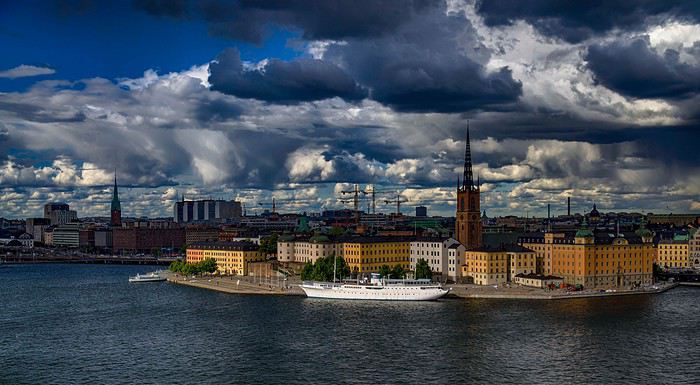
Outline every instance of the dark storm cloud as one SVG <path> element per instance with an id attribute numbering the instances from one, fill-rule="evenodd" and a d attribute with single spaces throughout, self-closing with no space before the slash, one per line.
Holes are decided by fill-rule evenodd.
<path id="1" fill-rule="evenodd" d="M 679 61 L 679 52 L 668 48 L 662 56 L 652 49 L 648 37 L 641 37 L 630 41 L 616 41 L 606 44 L 597 44 L 589 47 L 586 59 L 598 82 L 615 91 L 625 95 L 640 98 L 673 98 L 682 99 L 690 97 L 700 92 L 700 67 L 687 64 Z"/>
<path id="2" fill-rule="evenodd" d="M 361 0 L 349 2 L 340 0 L 279 0 L 257 1 L 246 0 L 236 1 L 208 0 L 186 2 L 182 1 L 136 0 L 135 7 L 150 14 L 181 18 L 202 19 L 207 22 L 210 33 L 218 36 L 260 44 L 264 39 L 268 28 L 273 25 L 299 30 L 304 39 L 343 39 L 353 37 L 379 36 L 392 31 L 426 7 L 439 3 L 435 0 L 409 0 L 405 1 L 383 0 Z"/>
<path id="3" fill-rule="evenodd" d="M 320 60 L 302 58 L 287 62 L 275 59 L 271 59 L 263 69 L 244 69 L 237 49 L 227 49 L 218 56 L 215 62 L 210 63 L 210 76 L 211 89 L 242 98 L 249 98 L 278 103 L 291 103 L 320 100 L 335 97 L 339 97 L 349 101 L 357 101 L 366 97 L 366 91 L 361 87 L 339 67 L 332 63 Z"/>
<path id="4" fill-rule="evenodd" d="M 444 9 L 436 8 L 422 13 L 421 18 L 405 23 L 393 35 L 367 39 L 349 40 L 346 45 L 334 45 L 327 53 L 328 59 L 341 62 L 360 83 L 371 89 L 371 98 L 398 111 L 425 112 L 459 112 L 479 109 L 500 110 L 512 109 L 522 92 L 522 84 L 513 79 L 510 69 L 503 67 L 492 72 L 485 71 L 484 64 L 489 58 L 488 50 L 476 39 L 476 34 L 470 22 L 461 15 L 446 15 Z"/>
<path id="5" fill-rule="evenodd" d="M 671 17 L 678 19 L 700 20 L 700 3 L 694 0 L 682 0 L 652 1 L 646 0 L 612 1 L 599 0 L 591 1 L 564 1 L 542 0 L 519 1 L 499 0 L 477 1 L 476 11 L 484 17 L 485 23 L 489 26 L 508 25 L 517 20 L 523 20 L 531 24 L 545 35 L 556 37 L 573 43 L 585 40 L 597 34 L 606 32 L 614 29 L 633 30 L 643 27 L 650 18 L 661 19 Z"/>

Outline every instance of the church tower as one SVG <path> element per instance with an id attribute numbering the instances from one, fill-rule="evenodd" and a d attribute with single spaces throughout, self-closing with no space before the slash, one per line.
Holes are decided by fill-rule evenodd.
<path id="1" fill-rule="evenodd" d="M 473 179 L 469 132 L 469 123 L 467 129 L 463 178 L 461 186 L 458 176 L 457 185 L 457 201 L 456 224 L 455 235 L 457 240 L 461 243 L 468 249 L 481 246 L 482 242 L 482 225 L 480 216 L 480 185 L 479 180 L 475 185 Z"/>
<path id="2" fill-rule="evenodd" d="M 118 191 L 116 173 L 115 169 L 114 185 L 113 194 L 111 205 L 111 220 L 110 222 L 113 227 L 121 227 L 121 208 L 120 201 L 118 195 Z"/>

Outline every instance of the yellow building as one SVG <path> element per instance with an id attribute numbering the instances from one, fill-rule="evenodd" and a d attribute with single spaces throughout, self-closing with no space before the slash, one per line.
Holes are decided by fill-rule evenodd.
<path id="1" fill-rule="evenodd" d="M 187 248 L 186 255 L 186 262 L 191 263 L 196 263 L 208 258 L 216 259 L 218 270 L 221 274 L 240 275 L 248 275 L 248 264 L 251 262 L 264 261 L 266 257 L 259 250 L 259 246 L 251 242 L 241 241 L 236 242 L 216 242 L 194 243 Z"/>
<path id="2" fill-rule="evenodd" d="M 595 235 L 589 230 L 585 221 L 582 229 L 573 234 L 530 234 L 520 238 L 520 245 L 535 250 L 543 259 L 545 269 L 543 274 L 563 277 L 565 283 L 572 285 L 582 285 L 587 288 L 604 287 L 627 287 L 635 285 L 647 285 L 652 283 L 652 274 L 655 251 L 652 241 L 654 235 L 643 226 L 636 233 L 616 234 L 603 233 Z"/>
<path id="3" fill-rule="evenodd" d="M 498 247 L 492 247 L 484 246 L 470 249 L 465 252 L 465 263 L 462 267 L 462 276 L 473 283 L 481 285 L 486 285 L 503 284 L 512 280 L 516 274 L 530 274 L 536 272 L 536 254 L 533 250 L 517 245 L 503 245 Z"/>
<path id="4" fill-rule="evenodd" d="M 667 268 L 687 268 L 689 265 L 689 244 L 688 240 L 662 240 L 658 243 L 656 262 L 660 267 Z"/>
<path id="5" fill-rule="evenodd" d="M 355 239 L 349 240 L 343 243 L 343 256 L 352 273 L 365 273 L 378 272 L 381 266 L 386 265 L 392 267 L 398 264 L 407 269 L 410 267 L 410 239 L 392 237 L 363 237 Z"/>

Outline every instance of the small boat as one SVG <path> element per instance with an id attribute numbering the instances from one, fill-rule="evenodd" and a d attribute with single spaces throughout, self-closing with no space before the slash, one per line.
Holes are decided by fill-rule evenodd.
<path id="1" fill-rule="evenodd" d="M 136 276 L 130 277 L 129 278 L 129 282 L 137 283 L 144 282 L 156 282 L 165 281 L 166 277 L 161 276 L 158 272 L 150 272 L 152 273 L 142 274 L 137 274 Z"/>
<path id="2" fill-rule="evenodd" d="M 438 283 L 433 283 L 427 279 L 408 280 L 398 279 L 382 279 L 379 274 L 372 273 L 370 282 L 356 283 L 337 283 L 310 281 L 304 282 L 300 286 L 307 296 L 313 298 L 368 300 L 411 301 L 425 301 L 436 300 L 447 294 L 449 290 L 444 288 Z"/>

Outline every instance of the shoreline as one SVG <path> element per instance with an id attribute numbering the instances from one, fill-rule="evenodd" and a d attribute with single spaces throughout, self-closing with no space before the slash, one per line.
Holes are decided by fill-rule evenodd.
<path id="1" fill-rule="evenodd" d="M 665 292 L 681 285 L 681 283 L 669 283 L 667 284 L 657 284 L 659 290 L 630 290 L 607 293 L 568 292 L 556 293 L 541 291 L 531 288 L 526 288 L 527 292 L 507 292 L 511 290 L 516 290 L 522 288 L 504 289 L 470 288 L 465 285 L 451 285 L 445 286 L 453 289 L 443 298 L 451 300 L 486 299 L 544 300 L 560 300 L 586 298 L 598 298 L 620 296 L 657 294 Z M 181 285 L 231 294 L 254 295 L 301 296 L 305 296 L 304 292 L 298 287 L 299 282 L 295 280 L 288 283 L 286 288 L 269 284 L 251 282 L 250 277 L 207 277 L 187 278 L 169 272 L 164 272 L 168 282 Z"/>

